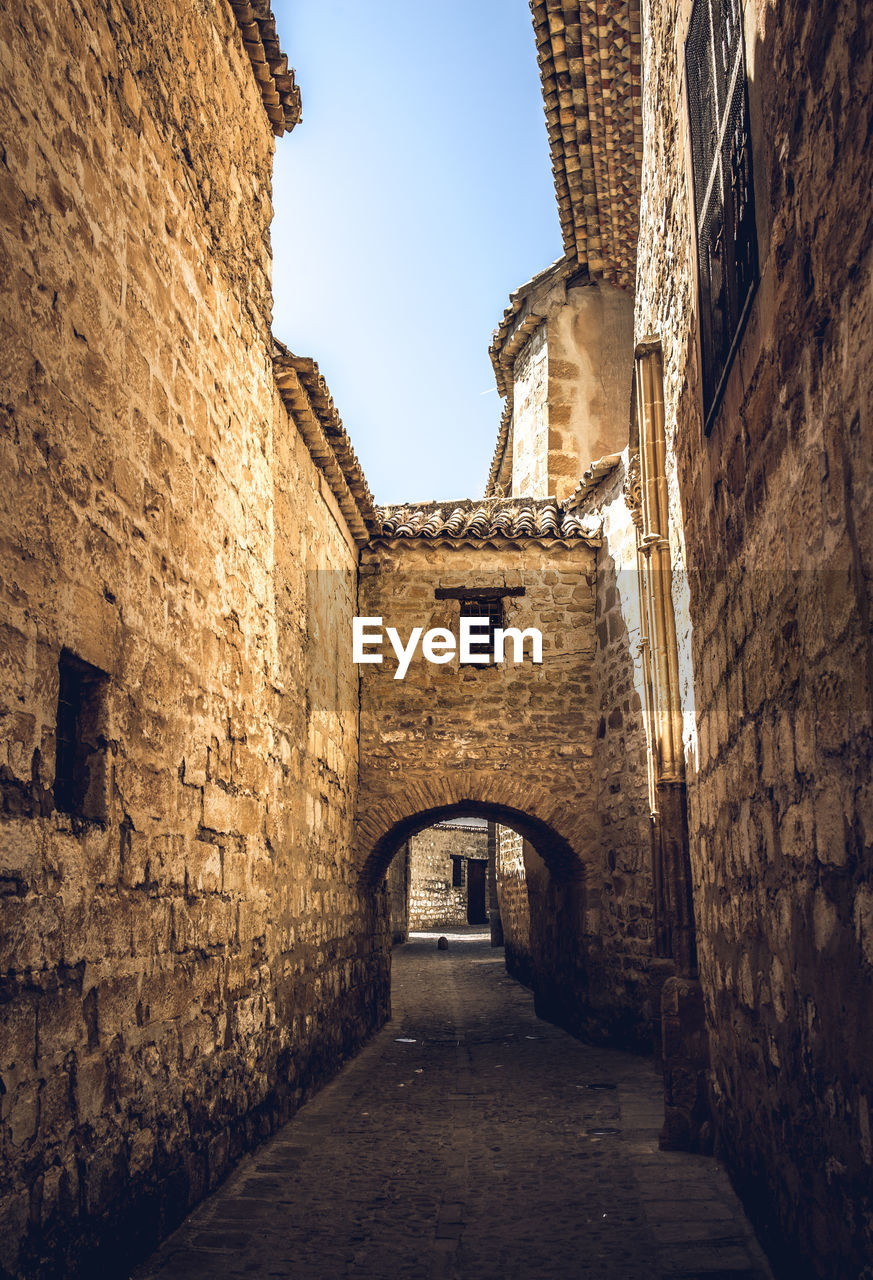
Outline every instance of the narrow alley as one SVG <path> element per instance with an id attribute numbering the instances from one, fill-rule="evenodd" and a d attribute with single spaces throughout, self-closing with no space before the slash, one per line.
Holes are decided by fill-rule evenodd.
<path id="1" fill-rule="evenodd" d="M 488 933 L 472 925 L 448 932 L 449 950 L 437 950 L 437 932 L 417 934 L 393 956 L 393 1017 L 356 1059 L 267 1143 L 243 1161 L 225 1185 L 200 1205 L 138 1272 L 137 1280 L 209 1280 L 248 1276 L 335 1280 L 340 1277 L 432 1277 L 516 1280 L 661 1278 L 763 1280 L 771 1274 L 722 1168 L 710 1158 L 657 1150 L 663 1111 L 659 1079 L 649 1059 L 583 1044 L 535 1016 L 531 994 L 504 971 L 503 952 L 490 949 Z"/>

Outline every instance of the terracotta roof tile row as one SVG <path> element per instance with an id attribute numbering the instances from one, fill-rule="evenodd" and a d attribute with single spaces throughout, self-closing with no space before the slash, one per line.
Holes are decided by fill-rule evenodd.
<path id="1" fill-rule="evenodd" d="M 574 510 L 578 508 L 606 477 L 612 474 L 621 462 L 621 453 L 607 455 L 591 463 L 584 473 L 574 491 L 562 504 L 565 510 Z"/>
<path id="2" fill-rule="evenodd" d="M 268 0 L 229 0 L 235 17 L 260 90 L 266 111 L 276 136 L 291 130 L 301 117 L 301 99 L 299 89 L 296 84 L 293 70 L 289 68 L 287 56 L 282 53 L 277 37 L 275 19 Z"/>
<path id="3" fill-rule="evenodd" d="M 493 333 L 489 352 L 500 395 L 505 397 L 511 389 L 513 361 L 529 335 L 544 318 L 531 310 L 531 296 L 543 285 L 550 285 L 564 274 L 570 274 L 575 268 L 575 259 L 564 255 L 512 292 L 500 323 Z"/>
<path id="4" fill-rule="evenodd" d="M 554 178 L 565 250 L 592 274 L 622 287 L 633 288 L 639 211 L 642 149 L 641 79 L 641 29 L 639 0 L 531 0 Z"/>
<path id="5" fill-rule="evenodd" d="M 563 509 L 555 500 L 549 499 L 495 500 L 480 502 L 470 500 L 453 503 L 432 502 L 412 507 L 408 506 L 380 508 L 381 528 L 374 538 L 391 539 L 423 539 L 459 541 L 508 541 L 539 540 L 584 541 L 590 545 L 599 545 L 599 526 L 588 517 L 580 517 Z"/>
<path id="6" fill-rule="evenodd" d="M 342 512 L 357 543 L 362 545 L 378 527 L 379 520 L 366 479 L 326 384 L 314 360 L 293 355 L 285 346 L 274 339 L 273 363 L 276 385 L 316 465 L 322 473 Z"/>

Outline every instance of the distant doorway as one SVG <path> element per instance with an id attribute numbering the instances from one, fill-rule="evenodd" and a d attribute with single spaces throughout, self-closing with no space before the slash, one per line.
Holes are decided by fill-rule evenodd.
<path id="1" fill-rule="evenodd" d="M 488 922 L 488 916 L 486 908 L 486 882 L 487 862 L 479 860 L 470 859 L 467 864 L 467 920 L 469 924 L 483 924 Z"/>

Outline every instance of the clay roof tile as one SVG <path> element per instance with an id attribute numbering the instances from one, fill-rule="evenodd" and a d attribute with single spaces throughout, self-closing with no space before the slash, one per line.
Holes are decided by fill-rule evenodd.
<path id="1" fill-rule="evenodd" d="M 424 539 L 474 543 L 493 542 L 497 544 L 530 540 L 551 541 L 579 541 L 589 545 L 599 545 L 599 526 L 589 518 L 566 511 L 553 498 L 516 500 L 507 499 L 445 503 L 436 502 L 377 509 L 380 525 L 372 532 L 371 541 Z"/>
<path id="2" fill-rule="evenodd" d="M 289 69 L 287 57 L 279 47 L 275 19 L 268 0 L 229 0 L 268 115 L 275 135 L 279 136 L 293 128 L 301 119 L 301 95 L 295 81 L 293 70 Z"/>

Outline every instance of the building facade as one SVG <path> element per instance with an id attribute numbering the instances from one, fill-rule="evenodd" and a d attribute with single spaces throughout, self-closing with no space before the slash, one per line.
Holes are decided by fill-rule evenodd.
<path id="1" fill-rule="evenodd" d="M 785 1275 L 866 1274 L 871 1259 L 870 1028 L 861 1011 L 869 1001 L 871 666 L 870 585 L 873 560 L 869 394 L 871 19 L 870 5 L 835 3 L 818 12 L 756 0 L 611 7 L 596 20 L 587 4 L 532 1 L 532 10 L 569 278 L 626 290 L 634 302 L 633 355 L 624 372 L 631 399 L 623 456 L 625 509 L 591 467 L 572 508 L 603 514 L 599 599 L 616 601 L 633 641 L 626 674 L 645 708 L 656 952 L 673 970 L 661 989 L 668 1141 L 716 1142 Z M 551 337 L 553 323 L 536 327 L 515 356 L 516 395 L 502 426 L 490 484 L 506 486 L 505 442 L 526 411 L 529 368 Z M 615 705 L 606 710 L 605 731 L 625 735 Z M 610 645 L 610 626 L 599 616 L 600 647 Z M 624 569 L 639 588 L 621 591 Z"/>
<path id="2" fill-rule="evenodd" d="M 484 925 L 489 922 L 488 833 L 486 819 L 458 819 L 436 824 L 409 839 L 409 929 L 419 930 L 468 925 Z"/>
<path id="3" fill-rule="evenodd" d="M 410 929 L 411 850 L 440 822 L 486 821 L 495 872 L 485 909 L 500 914 L 510 970 L 533 987 L 538 1010 L 587 1038 L 660 1053 L 665 1079 L 665 1145 L 720 1151 L 786 1277 L 870 1274 L 873 943 L 871 391 L 873 15 L 868 2 L 809 9 L 759 0 L 672 0 L 663 6 L 534 0 L 532 10 L 565 255 L 513 295 L 491 351 L 505 406 L 485 500 L 377 510 L 319 368 L 270 335 L 270 186 L 274 138 L 296 123 L 300 99 L 266 4 L 78 0 L 65 7 L 29 0 L 0 16 L 3 222 L 0 549 L 0 880 L 2 884 L 0 1266 L 9 1275 L 69 1276 L 124 1269 L 353 1052 L 389 1013 L 391 945 Z M 350 660 L 353 616 L 450 631 L 483 609 L 490 621 L 541 629 L 544 658 L 473 667 L 415 659 L 399 681 L 392 660 L 357 669 Z"/>

